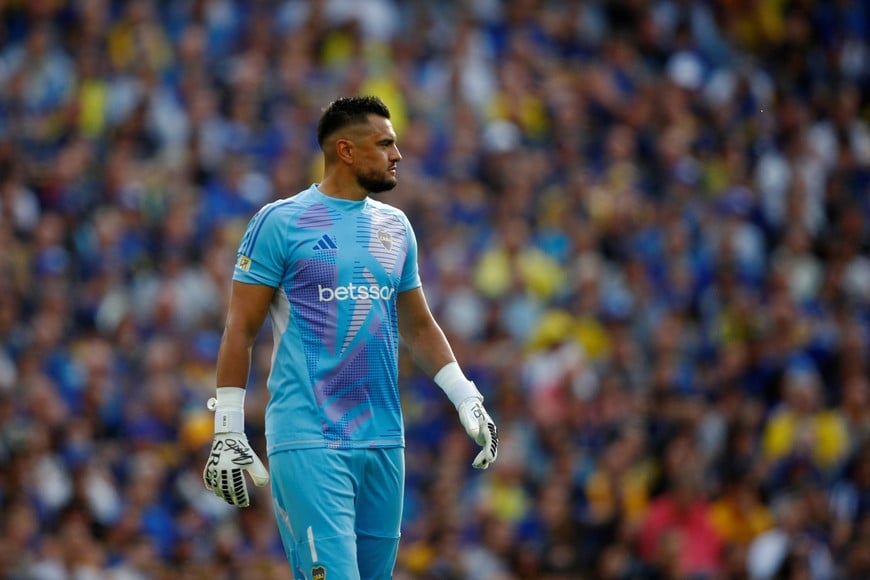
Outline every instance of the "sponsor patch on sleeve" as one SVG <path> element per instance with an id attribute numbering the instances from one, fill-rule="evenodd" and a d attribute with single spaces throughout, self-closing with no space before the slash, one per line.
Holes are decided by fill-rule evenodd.
<path id="1" fill-rule="evenodd" d="M 238 258 L 236 266 L 241 270 L 246 272 L 250 270 L 251 264 L 251 259 L 248 257 L 243 255 Z"/>

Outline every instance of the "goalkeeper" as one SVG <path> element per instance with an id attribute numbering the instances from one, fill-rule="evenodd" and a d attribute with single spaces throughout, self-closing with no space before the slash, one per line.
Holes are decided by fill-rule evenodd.
<path id="1" fill-rule="evenodd" d="M 375 96 L 336 99 L 323 113 L 316 129 L 325 164 L 322 181 L 295 195 L 266 205 L 251 219 L 239 246 L 225 328 L 216 362 L 217 396 L 209 402 L 215 413 L 215 437 L 203 476 L 206 487 L 231 504 L 244 508 L 250 501 L 244 470 L 259 487 L 270 482 L 275 512 L 286 554 L 297 579 L 390 579 L 398 551 L 404 484 L 404 432 L 398 388 L 399 336 L 422 369 L 427 372 L 456 407 L 461 425 L 480 447 L 472 466 L 485 469 L 497 458 L 497 430 L 475 385 L 464 376 L 443 333 L 427 306 L 417 268 L 417 242 L 404 212 L 371 197 L 396 187 L 399 154 L 388 108 Z M 244 401 L 253 343 L 269 313 L 274 341 L 265 422 L 269 472 L 250 446 L 244 432 Z"/>

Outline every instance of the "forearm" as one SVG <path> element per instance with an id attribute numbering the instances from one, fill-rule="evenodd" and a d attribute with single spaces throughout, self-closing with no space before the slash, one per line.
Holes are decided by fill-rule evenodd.
<path id="1" fill-rule="evenodd" d="M 430 377 L 434 377 L 439 370 L 449 363 L 457 361 L 447 339 L 442 330 L 435 322 L 419 326 L 403 335 L 403 340 L 415 363 Z"/>
<path id="2" fill-rule="evenodd" d="M 216 366 L 216 387 L 232 386 L 246 388 L 250 371 L 253 342 L 240 333 L 234 332 L 228 327 L 223 334 L 218 354 Z"/>
<path id="3" fill-rule="evenodd" d="M 432 378 L 456 406 L 466 399 L 472 397 L 480 398 L 480 393 L 472 382 L 465 377 L 457 361 L 447 338 L 428 308 L 421 288 L 400 295 L 399 299 L 400 315 L 399 319 L 401 336 L 414 361 L 426 374 Z"/>
<path id="4" fill-rule="evenodd" d="M 405 341 L 417 365 L 432 378 L 445 393 L 454 405 L 458 406 L 461 402 L 470 397 L 482 397 L 473 383 L 466 377 L 457 361 L 446 337 L 438 325 L 433 321 L 429 324 L 421 325 L 413 332 L 409 333 Z"/>
<path id="5" fill-rule="evenodd" d="M 233 281 L 226 323 L 221 340 L 216 363 L 216 387 L 246 387 L 251 366 L 251 356 L 254 343 L 263 323 L 276 289 L 268 286 L 240 283 Z"/>

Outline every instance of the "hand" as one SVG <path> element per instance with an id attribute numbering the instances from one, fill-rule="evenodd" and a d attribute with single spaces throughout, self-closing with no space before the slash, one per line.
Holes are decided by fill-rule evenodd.
<path id="1" fill-rule="evenodd" d="M 270 480 L 269 474 L 262 462 L 252 450 L 245 434 L 228 432 L 215 434 L 209 458 L 203 473 L 203 479 L 206 487 L 228 503 L 237 507 L 246 507 L 250 505 L 250 499 L 243 471 L 247 471 L 258 488 L 267 485 Z"/>
<path id="2" fill-rule="evenodd" d="M 485 409 L 480 398 L 476 397 L 470 397 L 463 400 L 457 408 L 461 422 L 467 433 L 477 444 L 481 445 L 482 449 L 475 458 L 472 464 L 474 468 L 485 469 L 496 460 L 498 451 L 498 438 L 496 425 Z"/>

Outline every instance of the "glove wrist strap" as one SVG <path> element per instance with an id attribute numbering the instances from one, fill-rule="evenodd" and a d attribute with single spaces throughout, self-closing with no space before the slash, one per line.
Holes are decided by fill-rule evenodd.
<path id="1" fill-rule="evenodd" d="M 221 433 L 244 433 L 244 401 L 246 392 L 244 388 L 236 387 L 218 387 L 216 390 L 216 397 L 209 400 L 209 408 L 215 411 L 214 424 L 214 431 L 216 434 Z"/>
<path id="2" fill-rule="evenodd" d="M 482 401 L 483 397 L 473 382 L 466 377 L 457 362 L 453 361 L 445 365 L 433 378 L 434 382 L 442 389 L 456 408 L 465 400 L 469 398 L 477 398 Z"/>

